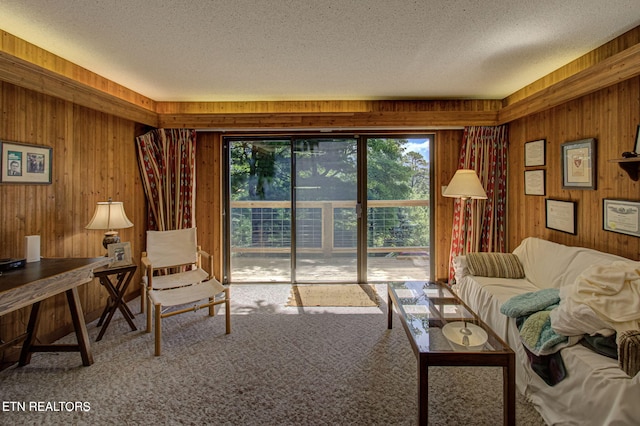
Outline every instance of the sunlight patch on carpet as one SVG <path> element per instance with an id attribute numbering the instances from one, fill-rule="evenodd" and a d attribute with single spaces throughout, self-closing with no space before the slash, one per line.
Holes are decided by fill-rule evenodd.
<path id="1" fill-rule="evenodd" d="M 318 306 L 337 307 L 375 307 L 379 305 L 378 295 L 374 286 L 366 284 L 306 284 L 292 286 L 287 306 L 291 306 L 314 307 Z"/>

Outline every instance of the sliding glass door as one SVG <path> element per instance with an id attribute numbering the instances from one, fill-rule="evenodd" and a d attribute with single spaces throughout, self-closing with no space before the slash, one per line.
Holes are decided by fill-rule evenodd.
<path id="1" fill-rule="evenodd" d="M 426 280 L 430 275 L 430 183 L 429 157 L 431 136 L 406 138 L 341 136 L 337 137 L 312 137 L 262 138 L 225 138 L 226 165 L 227 171 L 225 221 L 225 279 L 230 282 L 357 282 L 411 279 Z"/>
<path id="2" fill-rule="evenodd" d="M 430 190 L 430 144 L 432 137 L 392 138 L 366 138 L 367 160 L 367 277 L 368 281 L 403 280 L 428 280 L 430 276 L 430 243 L 431 239 Z"/>
<path id="3" fill-rule="evenodd" d="M 225 210 L 228 247 L 225 254 L 227 268 L 226 276 L 236 282 L 292 282 L 291 265 L 291 144 L 289 139 L 259 140 L 246 140 L 229 140 L 226 145 L 228 163 L 227 206 Z"/>
<path id="4" fill-rule="evenodd" d="M 357 185 L 358 181 L 357 140 L 353 138 L 310 138 L 294 140 L 294 157 L 295 179 L 294 193 L 295 201 L 295 282 L 301 282 L 358 282 L 357 257 Z"/>

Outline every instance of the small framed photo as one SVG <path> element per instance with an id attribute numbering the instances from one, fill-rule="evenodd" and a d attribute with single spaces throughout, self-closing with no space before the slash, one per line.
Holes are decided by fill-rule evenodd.
<path id="1" fill-rule="evenodd" d="M 525 167 L 538 166 L 544 166 L 546 162 L 546 140 L 542 139 L 525 143 L 525 150 L 524 154 L 525 158 Z"/>
<path id="2" fill-rule="evenodd" d="M 129 265 L 132 263 L 131 247 L 129 242 L 124 242 L 120 243 L 116 243 L 107 245 L 108 252 L 108 256 L 114 260 L 109 264 L 109 267 L 115 267 Z"/>
<path id="3" fill-rule="evenodd" d="M 634 152 L 638 154 L 640 154 L 640 125 L 638 125 L 637 128 L 635 143 L 634 148 Z"/>
<path id="4" fill-rule="evenodd" d="M 564 143 L 561 146 L 561 152 L 563 176 L 562 189 L 596 189 L 596 182 L 597 178 L 596 169 L 597 160 L 596 155 L 596 140 L 593 138 Z"/>
<path id="5" fill-rule="evenodd" d="M 0 168 L 0 183 L 46 184 L 52 184 L 52 179 L 51 169 L 52 161 L 52 148 L 44 146 L 32 145 L 10 142 L 4 142 L 0 141 L 0 159 L 1 163 Z"/>
<path id="6" fill-rule="evenodd" d="M 532 170 L 524 172 L 524 181 L 525 195 L 534 195 L 543 196 L 546 194 L 545 187 L 545 170 Z"/>
<path id="7" fill-rule="evenodd" d="M 546 214 L 546 220 L 545 227 L 574 235 L 576 235 L 576 202 L 548 199 L 545 200 Z"/>
<path id="8" fill-rule="evenodd" d="M 630 201 L 607 199 L 603 199 L 603 229 L 609 231 L 640 237 L 640 202 L 636 201 Z"/>

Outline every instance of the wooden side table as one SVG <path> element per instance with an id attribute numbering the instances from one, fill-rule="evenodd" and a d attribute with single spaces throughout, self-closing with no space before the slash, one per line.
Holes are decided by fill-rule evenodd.
<path id="1" fill-rule="evenodd" d="M 132 264 L 128 265 L 111 267 L 105 267 L 94 270 L 94 276 L 99 278 L 100 282 L 109 293 L 109 297 L 97 325 L 102 327 L 95 341 L 101 340 L 116 310 L 119 309 L 123 316 L 130 326 L 132 331 L 138 330 L 133 321 L 134 315 L 124 301 L 124 295 L 137 269 L 137 264 Z M 112 281 L 111 276 L 115 276 L 116 282 Z"/>

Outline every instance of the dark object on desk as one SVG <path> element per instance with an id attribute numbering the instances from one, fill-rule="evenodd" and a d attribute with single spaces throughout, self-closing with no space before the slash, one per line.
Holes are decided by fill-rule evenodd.
<path id="1" fill-rule="evenodd" d="M 26 259 L 14 259 L 11 258 L 7 259 L 1 259 L 0 262 L 0 271 L 6 271 L 19 268 L 23 268 L 26 264 Z"/>
<path id="2" fill-rule="evenodd" d="M 623 158 L 633 158 L 638 156 L 638 153 L 634 152 L 623 152 L 622 155 Z"/>

